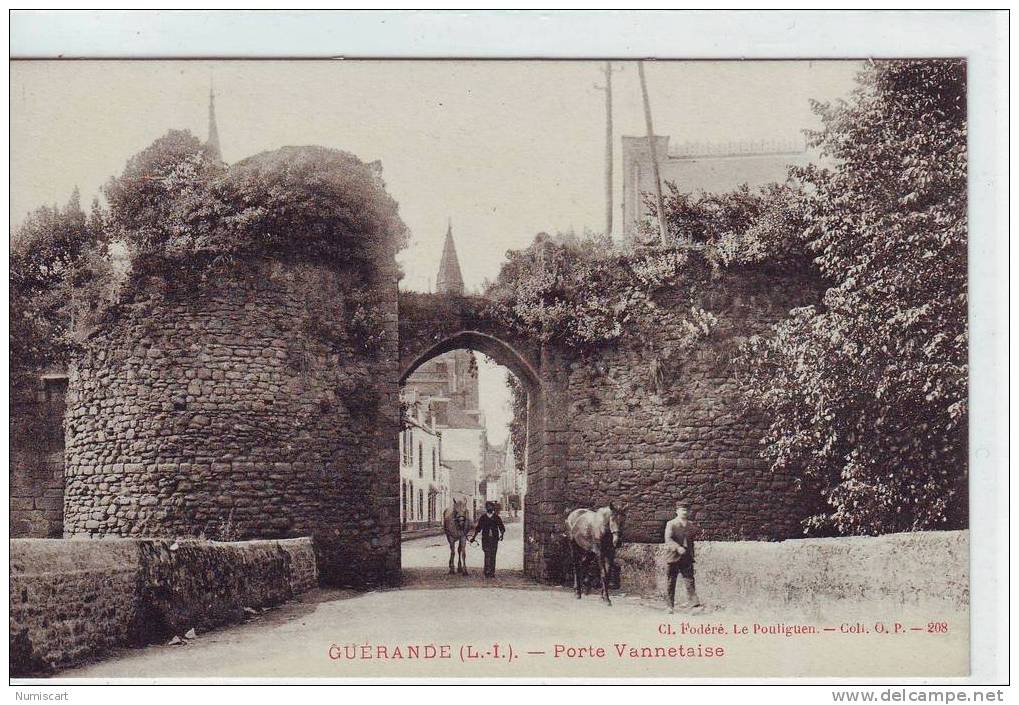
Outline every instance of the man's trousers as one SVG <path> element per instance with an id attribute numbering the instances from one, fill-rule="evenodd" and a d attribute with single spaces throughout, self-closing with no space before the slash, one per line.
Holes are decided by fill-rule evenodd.
<path id="1" fill-rule="evenodd" d="M 668 584 L 667 599 L 670 609 L 675 607 L 675 593 L 677 585 L 677 579 L 681 574 L 684 588 L 685 598 L 681 604 L 683 606 L 698 606 L 700 602 L 695 590 L 694 567 L 693 562 L 682 560 L 668 564 Z"/>
<path id="2" fill-rule="evenodd" d="M 484 556 L 484 575 L 490 577 L 494 576 L 496 567 L 496 557 L 498 545 L 498 539 L 488 540 L 482 539 L 482 545 Z"/>

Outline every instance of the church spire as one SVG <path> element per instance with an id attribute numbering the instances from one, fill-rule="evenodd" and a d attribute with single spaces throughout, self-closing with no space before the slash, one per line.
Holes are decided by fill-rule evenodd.
<path id="1" fill-rule="evenodd" d="M 436 282 L 436 292 L 441 293 L 447 293 L 459 295 L 464 295 L 464 284 L 452 234 L 451 218 L 448 226 Z"/>
<path id="2" fill-rule="evenodd" d="M 210 83 L 209 102 L 208 129 L 207 145 L 215 160 L 222 161 L 221 151 L 215 112 L 215 103 L 214 105 L 215 96 L 213 87 Z"/>

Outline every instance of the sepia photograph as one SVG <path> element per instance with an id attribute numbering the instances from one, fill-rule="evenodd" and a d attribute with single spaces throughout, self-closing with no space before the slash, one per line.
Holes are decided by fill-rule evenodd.
<path id="1" fill-rule="evenodd" d="M 210 679 L 516 679 L 965 678 L 971 675 L 971 485 L 988 450 L 971 437 L 972 273 L 985 255 L 971 234 L 973 113 L 970 60 L 960 53 L 882 56 L 478 58 L 452 54 L 443 58 L 15 58 L 10 62 L 9 417 L 9 675 L 14 683 L 163 682 Z"/>

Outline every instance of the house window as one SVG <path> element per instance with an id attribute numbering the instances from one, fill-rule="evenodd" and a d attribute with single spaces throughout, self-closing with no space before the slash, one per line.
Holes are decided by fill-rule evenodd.
<path id="1" fill-rule="evenodd" d="M 419 478 L 423 478 L 423 443 L 419 441 L 418 446 L 418 460 Z"/>
<path id="2" fill-rule="evenodd" d="M 423 519 L 424 513 L 424 497 L 423 490 L 419 489 L 418 492 L 418 517 Z"/>
<path id="3" fill-rule="evenodd" d="M 436 450 L 433 446 L 432 451 L 432 464 L 431 462 L 432 468 L 432 479 L 435 480 L 437 479 L 436 456 Z"/>

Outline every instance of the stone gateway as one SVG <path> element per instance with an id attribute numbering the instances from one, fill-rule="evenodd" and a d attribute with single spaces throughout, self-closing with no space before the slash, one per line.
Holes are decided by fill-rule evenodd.
<path id="1" fill-rule="evenodd" d="M 400 294 L 400 368 L 404 376 L 430 357 L 460 346 L 485 353 L 514 372 L 528 393 L 527 450 L 528 497 L 524 514 L 524 567 L 531 578 L 561 581 L 570 560 L 562 524 L 571 509 L 615 504 L 625 512 L 624 543 L 658 543 L 677 500 L 698 507 L 697 519 L 706 540 L 773 540 L 802 536 L 800 521 L 818 508 L 819 494 L 801 486 L 792 473 L 775 474 L 760 453 L 765 421 L 744 408 L 737 389 L 736 349 L 749 335 L 762 334 L 791 309 L 818 300 L 818 282 L 765 268 L 746 267 L 697 277 L 697 284 L 658 295 L 663 317 L 650 337 L 576 352 L 551 344 L 537 345 L 499 321 L 490 302 L 475 296 Z M 692 305 L 711 311 L 719 321 L 712 333 L 690 350 L 682 346 L 684 315 Z"/>
<path id="2" fill-rule="evenodd" d="M 369 305 L 382 327 L 379 344 L 366 351 L 350 312 L 365 302 L 348 300 L 343 272 L 320 266 L 258 258 L 196 281 L 168 281 L 157 276 L 118 312 L 116 324 L 95 331 L 69 373 L 65 435 L 64 536 L 201 536 L 216 540 L 313 536 L 324 583 L 362 586 L 399 583 L 398 391 L 400 382 L 427 360 L 452 349 L 469 348 L 486 354 L 515 373 L 528 393 L 527 444 L 528 501 L 525 511 L 524 571 L 536 580 L 563 580 L 567 561 L 561 523 L 570 509 L 615 503 L 626 511 L 625 542 L 657 542 L 675 500 L 697 505 L 705 539 L 779 539 L 801 536 L 800 521 L 816 507 L 817 495 L 801 488 L 792 475 L 773 474 L 759 452 L 764 421 L 745 410 L 738 397 L 733 358 L 740 340 L 761 332 L 791 308 L 817 299 L 817 284 L 748 267 L 701 279 L 692 299 L 718 317 L 718 327 L 692 350 L 677 344 L 690 293 L 660 296 L 666 315 L 652 338 L 578 352 L 536 343 L 501 322 L 491 303 L 480 297 L 451 294 L 397 294 L 394 260 L 382 263 L 392 274 L 372 290 Z"/>

